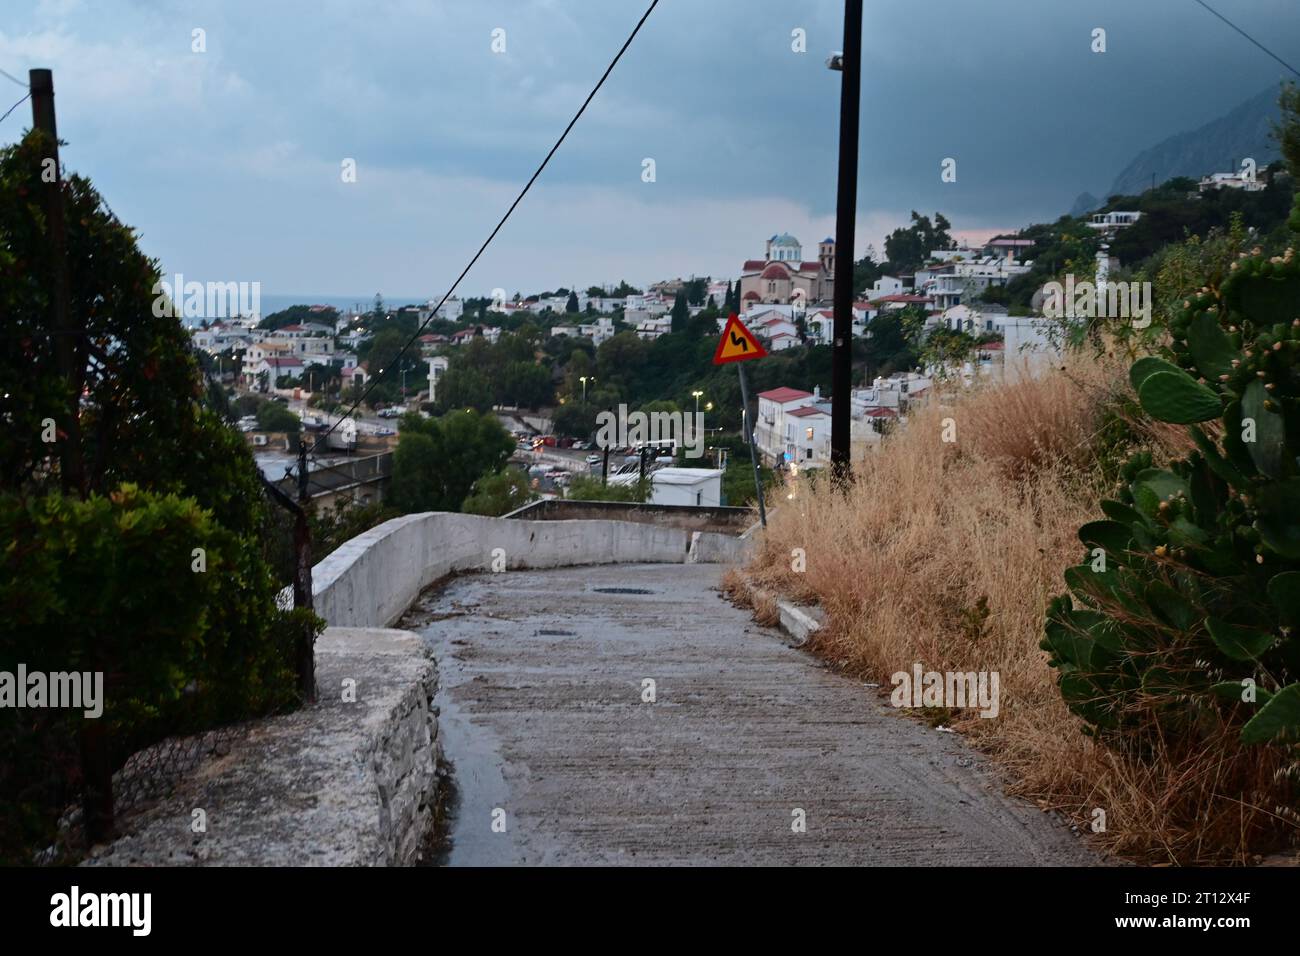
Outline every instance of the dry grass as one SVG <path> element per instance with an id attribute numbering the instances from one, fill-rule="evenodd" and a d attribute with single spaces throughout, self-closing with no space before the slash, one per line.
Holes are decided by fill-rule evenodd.
<path id="1" fill-rule="evenodd" d="M 1124 365 L 1080 360 L 1034 381 L 939 399 L 912 416 L 909 426 L 862 466 L 847 491 L 801 483 L 793 501 L 782 496 L 749 573 L 758 586 L 820 603 L 829 617 L 812 648 L 856 675 L 889 686 L 890 675 L 919 663 L 933 671 L 998 671 L 1001 682 L 1001 713 L 991 720 L 967 711 L 955 725 L 1001 762 L 1014 789 L 1089 826 L 1095 807 L 1106 810 L 1107 831 L 1099 838 L 1114 851 L 1148 862 L 1244 862 L 1295 824 L 1277 826 L 1276 779 L 1282 768 L 1275 752 L 1242 749 L 1228 733 L 1193 752 L 1169 747 L 1145 765 L 1118 757 L 1087 738 L 1062 701 L 1039 643 L 1047 600 L 1064 591 L 1063 570 L 1083 557 L 1076 529 L 1101 515 L 1096 503 L 1111 489 L 1101 488 L 1096 456 L 1103 401 L 1124 387 Z M 1182 450 L 1187 442 L 1181 430 L 1150 428 L 1144 434 L 1158 456 Z M 792 571 L 793 548 L 806 551 L 806 573 Z M 940 441 L 945 418 L 956 423 L 956 443 Z"/>

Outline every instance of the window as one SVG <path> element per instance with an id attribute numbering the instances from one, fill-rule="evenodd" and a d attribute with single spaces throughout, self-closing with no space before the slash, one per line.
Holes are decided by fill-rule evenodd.
<path id="1" fill-rule="evenodd" d="M 814 428 L 809 426 L 806 430 L 806 438 L 811 441 L 814 436 Z"/>
<path id="2" fill-rule="evenodd" d="M 812 448 L 806 448 L 806 460 L 811 460 L 813 456 L 813 452 Z"/>

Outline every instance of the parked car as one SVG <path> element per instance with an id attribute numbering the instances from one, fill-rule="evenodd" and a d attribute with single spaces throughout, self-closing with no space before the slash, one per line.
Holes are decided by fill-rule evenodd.
<path id="1" fill-rule="evenodd" d="M 401 409 L 397 407 L 388 407 L 378 411 L 378 417 L 387 419 L 399 417 L 403 413 Z"/>
<path id="2" fill-rule="evenodd" d="M 586 457 L 586 463 L 589 465 L 600 464 L 603 460 L 603 456 L 596 454 L 591 454 Z"/>

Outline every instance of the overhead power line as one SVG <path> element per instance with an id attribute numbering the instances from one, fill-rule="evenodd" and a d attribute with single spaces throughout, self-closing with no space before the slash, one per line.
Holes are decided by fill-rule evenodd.
<path id="1" fill-rule="evenodd" d="M 1194 0 L 1200 5 L 1243 37 L 1266 54 L 1300 78 L 1300 71 L 1285 61 L 1216 10 L 1203 0 Z"/>
<path id="2" fill-rule="evenodd" d="M 28 99 L 29 99 L 31 94 L 29 93 L 25 95 L 5 112 L 0 118 L 0 122 L 7 118 L 15 109 Z"/>
<path id="3" fill-rule="evenodd" d="M 417 327 L 415 332 L 390 364 L 390 369 L 399 366 L 404 356 L 479 259 L 539 177 L 638 34 L 652 12 L 657 7 L 659 0 L 653 0 L 550 150 L 487 238 L 462 271 L 427 319 Z M 381 375 L 389 371 L 386 369 L 372 376 L 366 390 L 351 407 L 347 413 L 320 435 L 313 444 L 313 450 L 322 443 L 344 418 L 350 417 L 363 403 L 377 384 Z"/>
<path id="4" fill-rule="evenodd" d="M 3 76 L 20 86 L 24 88 L 29 88 L 29 84 L 23 81 L 3 70 L 0 70 L 0 76 Z"/>

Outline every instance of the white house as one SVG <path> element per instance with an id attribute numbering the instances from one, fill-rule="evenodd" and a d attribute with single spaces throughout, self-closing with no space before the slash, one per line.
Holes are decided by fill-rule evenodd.
<path id="1" fill-rule="evenodd" d="M 637 336 L 643 340 L 652 341 L 671 332 L 671 317 L 666 315 L 654 317 L 647 317 L 637 322 L 635 329 Z"/>
<path id="2" fill-rule="evenodd" d="M 794 454 L 794 418 L 787 419 L 789 413 L 820 400 L 820 392 L 812 393 L 788 387 L 783 387 L 758 393 L 757 419 L 754 423 L 754 441 L 765 462 L 772 464 L 783 462 L 787 453 Z"/>
<path id="3" fill-rule="evenodd" d="M 428 359 L 428 390 L 430 403 L 436 401 L 436 389 L 438 381 L 447 370 L 449 365 L 449 359 L 444 356 L 433 356 Z"/>
<path id="4" fill-rule="evenodd" d="M 437 317 L 451 321 L 458 321 L 462 318 L 464 310 L 464 303 L 458 297 L 452 296 L 447 299 L 437 311 Z M 434 310 L 438 305 L 438 299 L 430 299 L 418 312 L 418 319 L 422 326 L 434 315 Z"/>
<path id="5" fill-rule="evenodd" d="M 1101 231 L 1107 234 L 1111 234 L 1118 230 L 1135 224 L 1141 217 L 1142 213 L 1137 211 L 1116 211 L 1105 213 L 1098 213 L 1093 215 L 1087 224 L 1091 228 Z"/>
<path id="6" fill-rule="evenodd" d="M 584 323 L 578 327 L 581 334 L 591 339 L 594 345 L 598 347 L 604 342 L 615 335 L 613 319 L 606 316 L 601 316 L 591 323 Z"/>
<path id="7" fill-rule="evenodd" d="M 702 507 L 718 507 L 721 502 L 721 483 L 724 472 L 718 469 L 668 467 L 652 470 L 648 475 L 650 486 L 647 502 L 656 505 L 678 505 Z M 613 475 L 607 480 L 612 484 L 634 484 L 639 476 L 635 471 L 625 474 Z"/>

